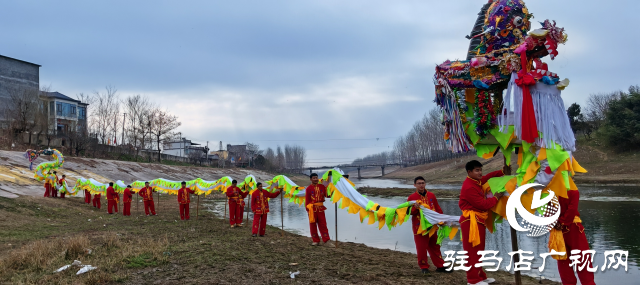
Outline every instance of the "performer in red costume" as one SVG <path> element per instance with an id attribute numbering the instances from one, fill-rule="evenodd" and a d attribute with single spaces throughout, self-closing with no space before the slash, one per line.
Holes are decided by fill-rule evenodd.
<path id="1" fill-rule="evenodd" d="M 148 217 L 150 214 L 155 216 L 156 215 L 154 202 L 153 197 L 153 192 L 154 192 L 153 188 L 149 186 L 149 182 L 145 182 L 145 187 L 142 188 L 137 194 L 143 197 L 145 212 L 145 213 Z"/>
<path id="2" fill-rule="evenodd" d="M 229 201 L 230 224 L 231 228 L 236 227 L 242 227 L 243 214 L 243 210 L 245 206 L 244 198 L 248 195 L 249 191 L 243 192 L 237 186 L 237 181 L 232 179 L 232 186 L 228 187 L 226 191 L 227 196 Z"/>
<path id="3" fill-rule="evenodd" d="M 45 191 L 44 197 L 51 197 L 51 184 L 49 183 L 50 173 L 49 175 L 48 173 L 44 175 L 45 179 L 45 185 L 44 183 Z"/>
<path id="4" fill-rule="evenodd" d="M 568 257 L 571 253 L 571 250 L 589 250 L 589 246 L 578 210 L 579 198 L 580 195 L 578 190 L 571 190 L 567 192 L 568 198 L 558 197 L 561 213 L 555 228 L 562 231 L 565 245 L 567 258 L 563 260 L 558 260 L 558 266 L 559 274 L 561 278 L 562 284 L 577 284 L 577 280 L 574 271 L 570 265 L 571 261 Z M 586 267 L 582 270 L 578 270 L 577 274 L 581 284 L 586 285 L 595 285 L 593 272 L 589 272 Z M 585 260 L 591 260 L 590 257 Z"/>
<path id="5" fill-rule="evenodd" d="M 108 212 L 109 214 L 113 214 L 113 210 L 115 207 L 115 211 L 117 214 L 118 210 L 118 205 L 119 195 L 115 190 L 113 187 L 113 182 L 110 182 L 106 192 L 107 196 L 108 204 Z"/>
<path id="6" fill-rule="evenodd" d="M 463 249 L 468 252 L 468 265 L 472 268 L 466 272 L 468 284 L 485 285 L 496 281 L 492 278 L 487 278 L 486 274 L 483 269 L 475 266 L 479 261 L 480 256 L 477 251 L 485 251 L 485 238 L 486 230 L 485 221 L 488 217 L 488 212 L 498 201 L 505 193 L 498 193 L 493 197 L 489 191 L 489 198 L 485 193 L 482 187 L 490 178 L 503 176 L 504 172 L 511 171 L 508 165 L 502 170 L 492 172 L 484 176 L 482 174 L 482 164 L 476 160 L 471 160 L 466 165 L 467 177 L 463 183 L 459 200 L 459 206 L 463 213 L 460 219 L 462 234 Z"/>
<path id="7" fill-rule="evenodd" d="M 59 181 L 56 171 L 53 171 L 53 178 L 52 176 L 53 183 L 50 185 L 51 189 L 51 196 L 55 198 L 59 197 L 58 196 L 57 182 Z"/>
<path id="8" fill-rule="evenodd" d="M 253 225 L 252 230 L 252 236 L 256 237 L 259 233 L 260 237 L 264 237 L 265 233 L 266 224 L 267 218 L 267 214 L 269 213 L 269 209 L 268 198 L 275 198 L 282 193 L 282 189 L 277 192 L 271 193 L 263 189 L 261 181 L 257 183 L 258 189 L 252 194 L 251 199 L 251 208 L 254 215 Z"/>
<path id="9" fill-rule="evenodd" d="M 190 194 L 195 194 L 195 192 L 189 188 L 186 188 L 186 182 L 183 181 L 181 184 L 182 185 L 181 189 L 178 190 L 178 200 L 180 208 L 180 214 L 181 220 L 189 220 L 190 217 L 189 214 Z"/>
<path id="10" fill-rule="evenodd" d="M 124 190 L 123 195 L 123 215 L 126 216 L 131 216 L 130 211 L 132 199 L 132 196 L 131 185 L 127 185 L 127 188 Z"/>
<path id="11" fill-rule="evenodd" d="M 99 192 L 98 194 L 94 194 L 93 201 L 93 206 L 99 209 L 101 208 L 101 195 Z"/>
<path id="12" fill-rule="evenodd" d="M 436 231 L 423 235 L 419 233 L 420 221 L 421 220 L 419 208 L 427 208 L 443 215 L 443 212 L 438 203 L 435 194 L 426 190 L 426 182 L 424 178 L 419 176 L 414 179 L 414 186 L 417 190 L 408 197 L 407 201 L 417 201 L 411 209 L 412 221 L 412 228 L 417 252 L 418 264 L 421 269 L 423 274 L 428 274 L 429 272 L 428 256 L 430 256 L 433 263 L 436 267 L 437 272 L 451 273 L 444 266 L 444 260 L 442 259 L 440 247 L 437 243 L 438 236 Z"/>
<path id="13" fill-rule="evenodd" d="M 90 202 L 91 204 L 91 195 L 89 191 L 90 190 L 85 189 L 84 191 L 85 203 L 89 204 Z"/>
<path id="14" fill-rule="evenodd" d="M 319 183 L 319 179 L 317 173 L 313 173 L 309 176 L 312 184 L 306 188 L 305 197 L 305 206 L 309 216 L 310 229 L 311 235 L 313 241 L 312 246 L 319 245 L 320 239 L 318 235 L 318 229 L 322 237 L 322 241 L 325 243 L 330 240 L 324 211 L 327 209 L 324 205 L 325 198 L 329 197 L 325 186 Z"/>
<path id="15" fill-rule="evenodd" d="M 59 186 L 63 186 L 64 181 L 65 183 L 66 175 L 62 175 L 62 177 L 59 181 L 58 179 L 58 184 Z M 65 198 L 66 192 L 67 191 L 63 188 L 60 192 L 60 198 Z"/>

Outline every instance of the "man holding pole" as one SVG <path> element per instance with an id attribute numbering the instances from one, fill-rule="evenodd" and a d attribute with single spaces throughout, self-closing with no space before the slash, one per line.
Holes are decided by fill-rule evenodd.
<path id="1" fill-rule="evenodd" d="M 118 210 L 118 205 L 119 195 L 115 190 L 113 187 L 113 182 L 109 182 L 109 186 L 107 189 L 108 209 L 108 213 L 113 215 L 113 210 L 115 207 L 115 211 L 117 214 Z"/>
<path id="2" fill-rule="evenodd" d="M 61 179 L 57 181 L 58 186 L 63 186 L 64 183 L 66 178 L 66 175 L 62 175 L 62 177 Z M 64 188 L 63 187 L 60 191 L 60 198 L 63 198 L 64 200 L 66 193 L 66 189 Z"/>
<path id="3" fill-rule="evenodd" d="M 414 179 L 414 186 L 417 190 L 408 197 L 407 201 L 417 201 L 411 209 L 412 221 L 412 228 L 416 247 L 419 266 L 423 274 L 428 274 L 429 272 L 428 256 L 430 256 L 433 263 L 436 267 L 436 272 L 442 272 L 449 273 L 452 271 L 447 271 L 441 255 L 440 245 L 437 244 L 438 237 L 436 224 L 436 230 L 425 235 L 419 232 L 421 217 L 420 208 L 425 209 L 424 208 L 443 214 L 443 212 L 438 203 L 435 194 L 426 190 L 426 182 L 424 178 L 419 176 Z"/>
<path id="4" fill-rule="evenodd" d="M 189 188 L 186 187 L 186 183 L 184 180 L 181 184 L 181 189 L 178 190 L 178 199 L 180 210 L 180 214 L 181 220 L 189 220 L 190 218 L 189 214 L 190 194 L 195 194 L 195 192 Z"/>
<path id="5" fill-rule="evenodd" d="M 312 246 L 318 246 L 321 240 L 317 233 L 319 229 L 322 238 L 322 242 L 325 243 L 330 240 L 330 238 L 327 227 L 326 219 L 324 211 L 327 209 L 324 205 L 325 198 L 329 198 L 326 187 L 319 183 L 319 179 L 317 173 L 313 173 L 309 176 L 312 184 L 306 188 L 305 197 L 305 207 L 308 212 L 311 236 L 313 241 Z"/>
<path id="6" fill-rule="evenodd" d="M 53 171 L 53 175 L 51 177 L 53 183 L 51 185 L 51 191 L 52 197 L 57 198 L 58 198 L 58 190 L 57 185 L 59 180 L 56 171 Z"/>
<path id="7" fill-rule="evenodd" d="M 249 191 L 244 192 L 239 188 L 237 186 L 237 180 L 232 180 L 232 185 L 226 189 L 226 195 L 229 201 L 230 226 L 231 228 L 238 227 L 242 227 L 243 214 L 243 210 L 245 206 L 244 198 L 248 195 Z"/>
<path id="8" fill-rule="evenodd" d="M 257 190 L 252 194 L 251 199 L 251 208 L 254 213 L 254 217 L 252 231 L 252 235 L 254 238 L 258 234 L 263 238 L 265 234 L 266 223 L 267 219 L 267 215 L 269 212 L 269 208 L 268 199 L 276 197 L 281 194 L 282 190 L 281 188 L 278 192 L 271 193 L 263 189 L 262 183 L 258 181 L 257 186 Z"/>
<path id="9" fill-rule="evenodd" d="M 95 194 L 94 193 L 93 202 L 93 206 L 99 209 L 101 208 L 101 194 L 99 193 Z"/>
<path id="10" fill-rule="evenodd" d="M 504 194 L 503 192 L 492 195 L 490 191 L 487 197 L 482 187 L 490 178 L 503 176 L 505 172 L 510 173 L 510 167 L 505 165 L 503 170 L 494 171 L 484 176 L 482 174 L 482 164 L 476 160 L 471 160 L 466 165 L 467 177 L 463 183 L 461 190 L 459 201 L 459 206 L 463 213 L 460 219 L 462 237 L 463 249 L 468 252 L 468 266 L 472 268 L 466 272 L 468 284 L 485 285 L 496 281 L 492 278 L 487 278 L 486 274 L 482 269 L 474 266 L 479 262 L 480 256 L 477 251 L 485 251 L 485 238 L 487 226 L 484 221 L 489 217 L 489 210 L 496 205 L 498 201 Z"/>
<path id="11" fill-rule="evenodd" d="M 149 186 L 149 182 L 145 182 L 145 187 L 142 188 L 138 193 L 138 195 L 143 197 L 143 200 L 145 211 L 146 216 L 152 215 L 156 215 L 154 202 L 153 199 L 153 192 L 154 192 L 153 188 Z"/>

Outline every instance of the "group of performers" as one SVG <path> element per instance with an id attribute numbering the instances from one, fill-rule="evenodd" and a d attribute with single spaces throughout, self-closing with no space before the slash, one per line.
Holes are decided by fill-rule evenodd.
<path id="1" fill-rule="evenodd" d="M 485 285 L 496 281 L 492 278 L 488 278 L 482 267 L 475 267 L 479 262 L 480 256 L 477 252 L 485 250 L 485 242 L 486 228 L 485 221 L 488 217 L 490 209 L 496 205 L 504 193 L 491 194 L 491 192 L 485 192 L 482 187 L 490 178 L 503 176 L 505 172 L 510 173 L 511 169 L 507 166 L 500 170 L 483 175 L 481 163 L 475 159 L 466 164 L 467 177 L 462 186 L 458 204 L 463 213 L 459 220 L 461 225 L 463 249 L 467 252 L 468 257 L 466 266 L 471 267 L 466 273 L 468 284 Z M 408 201 L 417 201 L 411 212 L 414 237 L 418 259 L 418 264 L 424 274 L 428 274 L 427 252 L 436 268 L 436 272 L 451 272 L 442 267 L 444 263 L 441 254 L 440 247 L 437 243 L 437 234 L 424 236 L 416 233 L 420 223 L 419 212 L 416 208 L 427 208 L 442 214 L 441 209 L 434 194 L 425 189 L 425 179 L 417 176 L 414 181 L 416 192 L 408 196 Z M 567 198 L 559 197 L 560 209 L 560 216 L 555 227 L 562 232 L 566 248 L 566 254 L 570 254 L 571 250 L 588 250 L 589 247 L 578 212 L 579 194 L 578 190 L 570 190 Z M 558 269 L 562 284 L 577 284 L 577 279 L 568 259 L 558 261 Z M 582 285 L 594 285 L 594 274 L 584 268 L 576 272 Z"/>
<path id="2" fill-rule="evenodd" d="M 503 176 L 505 172 L 510 173 L 509 167 L 483 175 L 482 164 L 475 159 L 466 164 L 467 177 L 463 183 L 458 204 L 463 213 L 459 220 L 461 227 L 463 249 L 468 252 L 467 266 L 472 267 L 466 273 L 468 284 L 485 285 L 496 281 L 492 278 L 488 278 L 482 267 L 474 267 L 479 261 L 478 251 L 485 251 L 486 220 L 490 209 L 495 206 L 504 193 L 493 194 L 484 191 L 482 187 L 490 178 Z M 443 214 L 434 193 L 427 191 L 425 178 L 419 176 L 414 179 L 415 192 L 408 197 L 407 201 L 416 201 L 411 210 L 412 230 L 417 253 L 418 265 L 423 274 L 429 274 L 428 256 L 433 262 L 436 272 L 451 273 L 445 268 L 440 248 L 437 242 L 438 234 L 422 235 L 419 231 L 421 217 L 419 209 L 424 208 Z M 321 183 L 317 174 L 313 173 L 309 176 L 311 184 L 306 188 L 305 207 L 308 214 L 312 247 L 330 241 L 325 214 L 324 200 L 331 197 L 327 190 L 326 183 Z M 568 192 L 569 199 L 559 197 L 561 215 L 555 228 L 562 231 L 567 253 L 575 249 L 588 251 L 589 247 L 578 212 L 579 193 L 576 189 Z M 269 206 L 269 199 L 277 197 L 282 194 L 282 189 L 272 193 L 264 189 L 262 183 L 257 183 L 257 190 L 251 194 L 251 209 L 254 214 L 252 229 L 252 236 L 264 237 Z M 233 180 L 231 185 L 225 190 L 228 199 L 230 228 L 242 227 L 243 213 L 245 205 L 244 199 L 248 196 L 249 190 L 244 191 L 237 187 L 237 181 Z M 190 194 L 196 193 L 191 189 L 186 187 L 186 182 L 182 182 L 178 194 L 178 199 L 181 220 L 189 220 Z M 143 198 L 146 216 L 156 215 L 153 197 L 154 190 L 146 181 L 145 186 L 137 194 Z M 558 268 L 563 284 L 577 284 L 577 279 L 568 259 L 558 261 Z M 117 213 L 119 196 L 110 182 L 107 190 L 108 214 Z M 129 216 L 133 192 L 129 184 L 123 192 L 123 215 Z M 594 284 L 594 274 L 585 269 L 576 272 L 582 284 L 587 285 Z M 45 197 L 56 197 L 55 187 L 46 182 L 45 187 Z M 100 209 L 100 193 L 93 196 L 93 206 Z M 91 203 L 91 194 L 85 189 L 85 203 Z M 53 172 L 59 185 L 64 181 L 65 175 L 58 181 L 56 172 Z"/>
<path id="3" fill-rule="evenodd" d="M 44 184 L 45 190 L 44 197 L 59 198 L 65 198 L 66 193 L 64 189 L 58 191 L 58 188 L 64 184 L 67 175 L 63 175 L 59 178 L 56 171 L 53 171 L 48 177 L 45 181 L 45 186 Z"/>

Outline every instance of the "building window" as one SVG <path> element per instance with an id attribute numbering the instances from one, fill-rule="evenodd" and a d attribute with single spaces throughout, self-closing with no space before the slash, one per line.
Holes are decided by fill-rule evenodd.
<path id="1" fill-rule="evenodd" d="M 86 107 L 78 107 L 78 119 L 86 119 Z"/>
<path id="2" fill-rule="evenodd" d="M 76 107 L 75 106 L 71 106 L 71 114 L 74 115 L 76 114 Z"/>
<path id="3" fill-rule="evenodd" d="M 49 114 L 51 115 L 55 113 L 55 102 L 51 101 L 50 104 L 50 110 Z"/>
<path id="4" fill-rule="evenodd" d="M 56 103 L 56 112 L 57 116 L 62 116 L 63 112 L 63 107 L 62 103 Z"/>

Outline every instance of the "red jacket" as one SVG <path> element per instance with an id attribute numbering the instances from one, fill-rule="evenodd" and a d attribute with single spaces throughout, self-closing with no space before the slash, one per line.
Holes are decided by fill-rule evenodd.
<path id="1" fill-rule="evenodd" d="M 271 193 L 264 189 L 262 190 L 257 190 L 252 194 L 251 199 L 251 207 L 252 211 L 256 214 L 264 214 L 269 213 L 269 207 L 268 198 L 276 198 L 280 194 L 279 190 L 278 192 Z"/>
<path id="2" fill-rule="evenodd" d="M 565 198 L 558 196 L 560 207 L 560 216 L 557 222 L 564 226 L 568 226 L 572 224 L 576 216 L 580 216 L 578 211 L 579 197 L 580 196 L 579 191 L 575 190 L 567 191 L 568 198 Z"/>
<path id="3" fill-rule="evenodd" d="M 130 203 L 132 200 L 132 194 L 130 189 L 128 188 L 126 188 L 123 193 L 123 202 L 126 203 Z"/>
<path id="4" fill-rule="evenodd" d="M 237 204 L 244 204 L 243 198 L 244 200 L 249 193 L 248 191 L 244 192 L 241 191 L 241 189 L 235 186 L 229 186 L 226 191 L 226 196 L 230 198 L 229 199 L 230 203 L 233 202 Z"/>
<path id="5" fill-rule="evenodd" d="M 153 201 L 153 192 L 154 192 L 152 187 L 143 187 L 138 193 L 139 195 L 143 197 L 143 201 Z"/>
<path id="6" fill-rule="evenodd" d="M 327 190 L 325 186 L 321 184 L 313 185 L 313 184 L 306 187 L 305 198 L 305 209 L 308 204 L 313 203 L 324 203 L 325 199 L 329 197 L 327 194 Z M 313 206 L 315 212 L 322 212 L 328 209 L 324 206 Z"/>
<path id="7" fill-rule="evenodd" d="M 115 200 L 119 199 L 119 194 L 115 191 L 113 187 L 109 186 L 107 189 L 107 200 Z"/>
<path id="8" fill-rule="evenodd" d="M 421 195 L 418 191 L 416 191 L 408 197 L 407 201 L 417 201 L 423 205 L 427 205 L 430 209 L 438 213 L 443 214 L 443 212 L 439 205 L 434 193 L 426 191 L 426 196 Z M 421 217 L 420 216 L 420 212 L 417 207 L 418 206 L 413 206 L 411 209 L 413 234 L 416 234 L 418 229 L 419 229 Z"/>
<path id="9" fill-rule="evenodd" d="M 472 210 L 478 212 L 486 212 L 498 203 L 498 198 L 494 198 L 487 199 L 483 190 L 482 187 L 490 178 L 504 176 L 502 170 L 498 170 L 483 176 L 480 181 L 467 177 L 463 183 L 459 200 L 459 206 L 461 210 Z M 478 218 L 478 222 L 484 223 L 484 219 Z M 467 219 L 461 216 L 460 220 L 461 222 Z"/>
<path id="10" fill-rule="evenodd" d="M 182 188 L 178 190 L 178 200 L 179 204 L 189 204 L 190 202 L 190 195 L 188 194 L 195 194 L 195 192 L 189 188 Z"/>
<path id="11" fill-rule="evenodd" d="M 65 180 L 65 178 L 62 178 L 58 180 L 58 184 L 61 185 L 63 185 L 63 183 Z"/>

